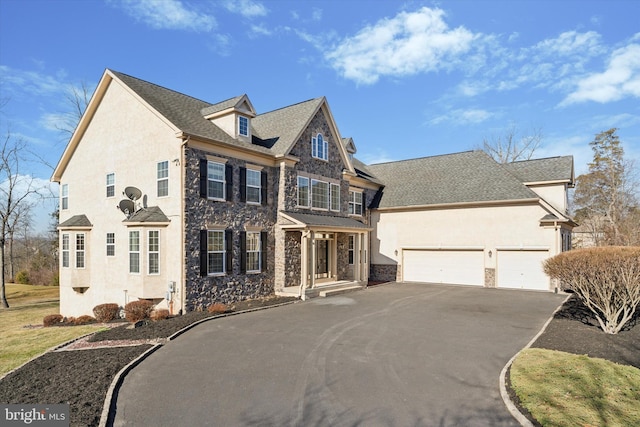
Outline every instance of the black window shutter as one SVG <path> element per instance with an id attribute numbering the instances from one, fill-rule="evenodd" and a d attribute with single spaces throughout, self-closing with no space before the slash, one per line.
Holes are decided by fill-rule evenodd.
<path id="1" fill-rule="evenodd" d="M 267 195 L 268 195 L 267 191 L 268 183 L 267 176 L 267 172 L 262 170 L 261 175 L 261 204 L 263 205 L 267 205 Z"/>
<path id="2" fill-rule="evenodd" d="M 240 201 L 242 202 L 246 202 L 246 168 L 242 167 L 239 168 L 240 176 Z"/>
<path id="3" fill-rule="evenodd" d="M 208 161 L 205 159 L 200 159 L 199 169 L 200 183 L 199 181 L 200 187 L 200 197 L 207 198 L 208 168 Z"/>
<path id="4" fill-rule="evenodd" d="M 261 247 L 261 267 L 263 272 L 267 272 L 267 250 L 268 234 L 266 231 L 262 231 L 260 235 Z"/>
<path id="5" fill-rule="evenodd" d="M 246 263 L 247 259 L 246 252 L 246 232 L 241 230 L 240 235 L 240 269 L 241 273 L 246 273 Z"/>
<path id="6" fill-rule="evenodd" d="M 225 171 L 226 191 L 226 200 L 228 201 L 232 201 L 233 178 L 233 169 L 231 165 L 226 163 L 225 167 Z"/>
<path id="7" fill-rule="evenodd" d="M 233 241 L 232 239 L 233 233 L 231 229 L 227 229 L 225 232 L 226 256 L 226 274 L 232 274 L 233 270 Z"/>
<path id="8" fill-rule="evenodd" d="M 364 192 L 362 194 L 362 213 L 363 217 L 365 215 L 366 207 L 367 207 L 366 202 L 366 196 Z"/>
<path id="9" fill-rule="evenodd" d="M 200 252 L 199 256 L 200 260 L 200 276 L 204 277 L 208 275 L 208 257 L 207 252 L 208 244 L 207 239 L 208 235 L 207 230 L 200 230 Z"/>

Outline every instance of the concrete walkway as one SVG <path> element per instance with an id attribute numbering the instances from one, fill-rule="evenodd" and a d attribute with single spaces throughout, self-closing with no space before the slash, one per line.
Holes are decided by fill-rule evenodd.
<path id="1" fill-rule="evenodd" d="M 499 374 L 509 359 L 531 340 L 565 297 L 548 293 L 424 284 L 390 284 L 345 295 L 311 300 L 277 308 L 218 319 L 199 325 L 152 354 L 126 377 L 117 399 L 115 426 L 455 426 L 511 426 L 518 425 L 506 409 L 499 392 Z"/>

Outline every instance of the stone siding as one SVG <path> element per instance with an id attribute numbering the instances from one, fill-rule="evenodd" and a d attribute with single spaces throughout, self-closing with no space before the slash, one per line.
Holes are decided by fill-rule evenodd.
<path id="1" fill-rule="evenodd" d="M 385 282 L 394 281 L 400 281 L 400 266 L 395 264 L 372 264 L 370 267 L 370 275 L 369 280 L 374 281 L 381 281 Z"/>
<path id="2" fill-rule="evenodd" d="M 274 227 L 276 219 L 275 199 L 278 169 L 267 167 L 263 169 L 267 172 L 267 205 L 255 205 L 239 202 L 240 182 L 240 167 L 246 167 L 246 162 L 237 159 L 229 158 L 227 163 L 233 167 L 233 194 L 232 201 L 215 201 L 200 197 L 199 190 L 200 186 L 199 165 L 200 159 L 206 159 L 206 154 L 219 155 L 187 147 L 185 151 L 186 164 L 185 169 L 185 206 L 186 290 L 185 303 L 187 311 L 202 310 L 215 302 L 231 303 L 237 301 L 274 294 L 274 250 L 275 244 Z M 233 270 L 222 276 L 200 276 L 200 231 L 213 226 L 220 226 L 233 231 Z M 246 274 L 240 272 L 240 232 L 245 231 L 247 226 L 259 228 L 268 233 L 267 250 L 267 265 L 263 267 L 262 272 Z"/>
<path id="3" fill-rule="evenodd" d="M 484 281 L 484 287 L 493 288 L 497 287 L 496 286 L 496 278 L 495 274 L 496 272 L 495 268 L 485 268 Z"/>

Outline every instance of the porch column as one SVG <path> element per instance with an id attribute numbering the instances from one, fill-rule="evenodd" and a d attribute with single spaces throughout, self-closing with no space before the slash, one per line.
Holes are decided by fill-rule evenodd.
<path id="1" fill-rule="evenodd" d="M 369 256 L 368 252 L 369 244 L 368 238 L 370 233 L 366 232 L 362 234 L 362 272 L 361 279 L 364 283 L 368 282 L 369 272 Z"/>
<path id="2" fill-rule="evenodd" d="M 308 285 L 309 271 L 309 236 L 310 232 L 307 231 L 303 231 L 301 241 L 301 255 L 300 259 L 301 267 L 301 272 L 300 283 L 302 289 L 306 289 Z"/>
<path id="3" fill-rule="evenodd" d="M 310 259 L 304 260 L 307 262 L 311 262 L 310 268 L 311 272 L 309 276 L 309 282 L 310 288 L 315 288 L 315 280 L 317 265 L 317 259 L 316 261 L 317 253 L 316 243 L 315 236 L 315 231 L 310 231 L 311 255 Z"/>
<path id="4" fill-rule="evenodd" d="M 354 245 L 353 252 L 354 256 L 353 269 L 353 280 L 359 283 L 361 274 L 361 269 L 360 265 L 361 261 L 360 249 L 361 245 L 360 240 L 361 235 L 357 233 L 354 237 Z"/>

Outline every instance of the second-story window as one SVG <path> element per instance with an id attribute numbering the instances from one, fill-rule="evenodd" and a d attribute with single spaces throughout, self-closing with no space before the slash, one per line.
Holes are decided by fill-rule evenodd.
<path id="1" fill-rule="evenodd" d="M 212 162 L 208 162 L 207 185 L 207 196 L 212 199 L 225 200 L 225 165 L 220 163 Z"/>
<path id="2" fill-rule="evenodd" d="M 317 158 L 323 160 L 328 160 L 328 143 L 319 132 L 316 137 L 312 137 L 312 157 Z"/>
<path id="3" fill-rule="evenodd" d="M 167 161 L 157 162 L 157 197 L 164 197 L 168 196 L 169 192 L 169 162 Z"/>
<path id="4" fill-rule="evenodd" d="M 115 196 L 115 173 L 110 173 L 106 175 L 106 197 L 110 198 Z"/>
<path id="5" fill-rule="evenodd" d="M 238 129 L 239 135 L 244 136 L 249 136 L 249 119 L 243 116 L 239 116 L 238 119 Z"/>
<path id="6" fill-rule="evenodd" d="M 298 176 L 297 183 L 297 192 L 298 206 L 303 207 L 309 207 L 309 178 L 300 176 Z"/>
<path id="7" fill-rule="evenodd" d="M 261 203 L 261 172 L 256 170 L 246 169 L 246 201 L 252 203 Z"/>
<path id="8" fill-rule="evenodd" d="M 331 196 L 330 209 L 333 211 L 340 211 L 340 185 L 331 183 L 330 188 L 330 198 Z"/>
<path id="9" fill-rule="evenodd" d="M 322 209 L 327 210 L 329 207 L 329 184 L 326 182 L 313 179 L 311 181 L 311 189 L 312 193 L 311 197 L 312 205 L 311 203 L 312 208 Z"/>
<path id="10" fill-rule="evenodd" d="M 68 184 L 62 184 L 61 189 L 61 209 L 65 210 L 68 209 L 69 205 L 69 191 Z"/>
<path id="11" fill-rule="evenodd" d="M 349 214 L 354 215 L 362 215 L 363 211 L 362 206 L 363 208 L 363 193 L 361 192 L 349 191 Z"/>

